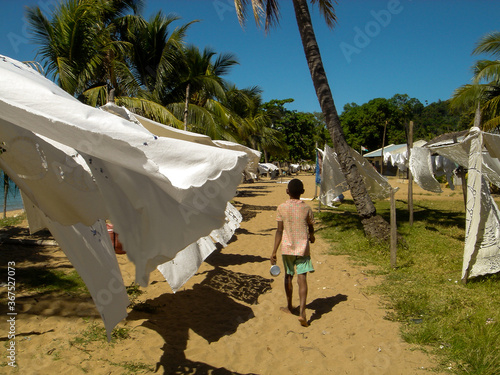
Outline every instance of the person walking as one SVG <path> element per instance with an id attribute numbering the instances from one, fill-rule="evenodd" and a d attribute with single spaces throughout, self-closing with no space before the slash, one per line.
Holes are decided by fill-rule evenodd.
<path id="1" fill-rule="evenodd" d="M 282 258 L 285 272 L 284 284 L 287 302 L 287 306 L 281 308 L 284 312 L 292 313 L 294 309 L 292 304 L 293 286 L 292 281 L 296 272 L 299 290 L 299 323 L 306 328 L 309 324 L 306 315 L 306 303 L 308 290 L 307 281 L 307 272 L 314 272 L 310 254 L 310 243 L 315 243 L 314 228 L 314 218 L 312 210 L 306 203 L 299 199 L 304 192 L 304 187 L 302 181 L 298 179 L 293 179 L 288 183 L 286 193 L 290 196 L 287 201 L 279 205 L 277 211 L 277 229 L 273 249 L 270 260 L 271 264 L 275 265 L 277 261 L 277 252 L 281 245 Z"/>

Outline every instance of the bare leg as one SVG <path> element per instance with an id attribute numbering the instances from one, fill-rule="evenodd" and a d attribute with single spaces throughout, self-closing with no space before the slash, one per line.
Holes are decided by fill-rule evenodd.
<path id="1" fill-rule="evenodd" d="M 293 276 L 288 274 L 285 274 L 284 283 L 285 290 L 287 302 L 287 306 L 286 307 L 282 307 L 281 310 L 288 313 L 292 313 L 293 308 L 292 304 L 293 286 Z"/>
<path id="2" fill-rule="evenodd" d="M 309 324 L 306 317 L 306 303 L 308 290 L 307 279 L 307 273 L 303 273 L 305 274 L 299 274 L 298 277 L 299 294 L 300 302 L 300 307 L 299 320 L 302 326 L 307 327 Z"/>

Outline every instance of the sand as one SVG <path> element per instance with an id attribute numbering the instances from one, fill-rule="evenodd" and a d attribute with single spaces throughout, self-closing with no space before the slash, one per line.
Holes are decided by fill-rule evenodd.
<path id="1" fill-rule="evenodd" d="M 399 333 L 400 324 L 386 320 L 380 297 L 367 292 L 366 288 L 383 280 L 367 273 L 368 268 L 352 264 L 347 256 L 328 255 L 328 245 L 319 234 L 311 249 L 316 272 L 308 275 L 309 291 L 307 311 L 310 327 L 301 327 L 297 316 L 283 313 L 279 308 L 285 305 L 283 275 L 271 277 L 269 259 L 274 239 L 276 206 L 286 199 L 285 184 L 265 179 L 259 182 L 241 185 L 233 202 L 245 218 L 230 245 L 210 255 L 197 274 L 175 295 L 157 270 L 151 274 L 151 283 L 135 301 L 135 307 L 129 309 L 129 317 L 117 326 L 130 337 L 115 342 L 85 341 L 84 331 L 102 322 L 90 298 L 59 291 L 47 293 L 18 293 L 16 297 L 16 334 L 15 343 L 17 374 L 125 374 L 129 373 L 202 374 L 427 374 L 437 365 L 436 359 L 402 340 Z M 16 261 L 16 278 L 20 284 L 29 266 L 70 271 L 72 267 L 58 246 L 11 245 L 2 244 L 0 254 L 3 267 L 10 261 Z M 117 255 L 126 286 L 133 283 L 134 267 L 125 255 Z M 460 192 L 446 191 L 438 195 L 414 189 L 416 199 L 420 195 L 426 199 L 461 199 Z M 305 183 L 304 199 L 314 196 L 314 175 L 299 175 Z M 407 184 L 403 180 L 393 179 L 390 184 L 401 186 L 396 199 L 406 199 Z M 0 362 L 0 373 L 16 373 L 8 366 L 5 349 Z M 8 326 L 4 317 L 0 322 L 0 332 L 6 348 Z M 297 286 L 294 279 L 294 303 L 298 305 Z M 6 318 L 6 306 L 0 306 L 0 312 Z M 21 226 L 17 237 L 27 236 Z M 316 210 L 317 202 L 307 200 L 310 205 Z M 5 301 L 5 287 L 1 295 Z"/>

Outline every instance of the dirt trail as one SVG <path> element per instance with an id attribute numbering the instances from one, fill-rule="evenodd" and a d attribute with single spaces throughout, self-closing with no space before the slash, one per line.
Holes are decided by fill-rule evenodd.
<path id="1" fill-rule="evenodd" d="M 138 298 L 136 307 L 130 310 L 128 318 L 118 326 L 126 330 L 130 337 L 112 344 L 95 341 L 82 342 L 82 331 L 89 330 L 93 321 L 102 324 L 91 300 L 58 292 L 41 295 L 18 295 L 17 338 L 17 360 L 21 374 L 87 373 L 96 374 L 152 373 L 247 374 L 429 374 L 428 370 L 434 366 L 433 358 L 400 340 L 398 323 L 387 321 L 378 296 L 367 294 L 363 288 L 382 281 L 366 273 L 366 269 L 350 264 L 348 257 L 328 255 L 328 245 L 319 235 L 311 250 L 316 272 L 308 275 L 309 291 L 307 312 L 311 325 L 306 328 L 299 324 L 297 317 L 280 311 L 285 302 L 283 275 L 271 278 L 269 259 L 274 239 L 276 206 L 286 199 L 284 179 L 276 181 L 265 180 L 255 183 L 241 185 L 233 202 L 245 218 L 230 245 L 211 255 L 192 279 L 174 295 L 159 272 L 152 272 L 151 283 Z M 9 259 L 19 259 L 17 277 L 22 281 L 23 269 L 39 266 L 67 270 L 72 267 L 58 247 L 4 246 L 0 252 L 3 264 Z M 134 267 L 124 255 L 117 255 L 126 285 L 133 283 Z M 314 175 L 301 175 L 306 191 L 303 198 L 312 198 L 314 194 Z M 6 336 L 6 324 L 1 322 L 1 337 Z M 405 192 L 401 189 L 396 199 L 405 199 Z M 461 197 L 457 190 L 449 198 Z M 318 203 L 306 200 L 316 209 Z M 295 304 L 299 298 L 295 292 Z"/>

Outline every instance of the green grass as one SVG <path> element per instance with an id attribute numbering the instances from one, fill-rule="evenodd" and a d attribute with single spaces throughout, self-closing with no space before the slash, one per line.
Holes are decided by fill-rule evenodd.
<path id="1" fill-rule="evenodd" d="M 23 275 L 19 279 L 18 286 L 20 290 L 30 291 L 34 291 L 38 293 L 54 292 L 64 291 L 73 294 L 89 294 L 88 290 L 84 282 L 75 270 L 68 271 L 44 268 L 36 266 L 19 268 L 19 275 Z"/>
<path id="2" fill-rule="evenodd" d="M 102 323 L 92 322 L 89 323 L 88 319 L 84 319 L 88 324 L 87 328 L 80 332 L 80 334 L 72 340 L 70 342 L 71 345 L 85 347 L 89 344 L 95 342 L 99 343 L 103 343 L 107 342 L 106 330 Z M 113 343 L 130 337 L 129 333 L 130 329 L 122 327 L 118 327 L 113 329 L 111 333 L 111 343 Z"/>
<path id="3" fill-rule="evenodd" d="M 155 366 L 154 366 L 139 362 L 131 362 L 127 361 L 123 362 L 117 362 L 119 363 L 109 361 L 110 364 L 114 366 L 121 367 L 127 371 L 123 374 L 133 374 L 144 373 L 144 371 L 149 372 L 151 372 L 150 373 L 155 371 Z"/>
<path id="4" fill-rule="evenodd" d="M 0 228 L 4 227 L 15 226 L 19 224 L 26 218 L 26 214 L 24 213 L 14 217 L 9 217 L 3 218 L 3 214 L 2 217 L 0 220 Z"/>
<path id="5" fill-rule="evenodd" d="M 451 372 L 458 374 L 493 375 L 498 373 L 500 366 L 500 274 L 471 279 L 465 286 L 461 282 L 461 276 L 464 242 L 465 220 L 463 200 L 453 201 L 414 201 L 414 224 L 410 227 L 406 202 L 396 201 L 398 232 L 402 237 L 398 249 L 396 270 L 390 267 L 389 246 L 372 243 L 364 237 L 362 226 L 352 203 L 348 201 L 335 211 L 329 209 L 316 215 L 321 227 L 317 232 L 331 242 L 331 254 L 346 254 L 359 264 L 376 266 L 373 272 L 384 276 L 384 281 L 369 291 L 382 295 L 384 306 L 388 311 L 387 318 L 401 323 L 401 335 L 407 342 L 419 345 L 440 357 L 443 370 L 451 366 Z M 377 211 L 389 222 L 389 201 L 376 203 Z"/>

